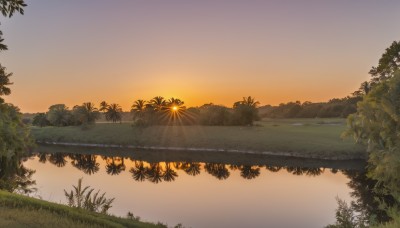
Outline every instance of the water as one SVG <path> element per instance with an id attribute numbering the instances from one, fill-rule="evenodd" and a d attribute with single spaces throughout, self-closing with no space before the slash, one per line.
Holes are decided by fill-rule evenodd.
<path id="1" fill-rule="evenodd" d="M 177 153 L 143 152 L 136 152 L 130 157 L 106 157 L 98 155 L 92 151 L 85 150 L 86 154 L 67 153 L 36 154 L 23 163 L 25 167 L 36 170 L 32 178 L 36 181 L 38 190 L 35 194 L 45 200 L 66 204 L 64 189 L 71 190 L 72 185 L 76 185 L 79 178 L 83 177 L 83 185 L 89 185 L 93 188 L 106 192 L 106 196 L 116 198 L 109 213 L 125 217 L 128 211 L 146 221 L 167 223 L 170 227 L 180 223 L 186 227 L 322 227 L 335 222 L 336 196 L 349 202 L 353 199 L 350 194 L 353 190 L 346 184 L 350 181 L 348 172 L 338 170 L 342 163 L 322 162 L 311 162 L 308 168 L 295 166 L 296 163 L 307 164 L 304 160 L 297 161 L 284 158 L 280 161 L 275 161 L 274 158 L 258 157 L 242 159 L 242 155 L 215 155 L 215 160 L 207 161 L 210 155 Z M 350 163 L 341 165 L 355 167 L 363 167 L 361 163 Z M 283 162 L 291 165 L 276 165 Z M 97 151 L 103 155 L 105 151 Z"/>

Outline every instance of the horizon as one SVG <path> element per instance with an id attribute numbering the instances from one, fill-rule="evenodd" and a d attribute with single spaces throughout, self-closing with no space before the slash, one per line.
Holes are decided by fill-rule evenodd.
<path id="1" fill-rule="evenodd" d="M 125 2 L 118 4 L 105 1 L 75 1 L 61 2 L 43 1 L 39 2 L 29 1 L 24 15 L 15 15 L 11 20 L 3 18 L 1 25 L 5 41 L 9 49 L 0 58 L 8 72 L 13 72 L 12 94 L 4 99 L 16 105 L 25 113 L 45 112 L 52 104 L 65 104 L 71 108 L 84 102 L 92 102 L 97 105 L 102 101 L 120 104 L 124 110 L 128 110 L 136 99 L 148 99 L 161 94 L 166 98 L 175 97 L 182 99 L 189 108 L 212 102 L 229 107 L 244 96 L 252 96 L 263 105 L 276 105 L 293 101 L 325 102 L 333 98 L 344 98 L 356 90 L 362 82 L 370 79 L 368 72 L 372 66 L 376 66 L 383 51 L 394 41 L 399 39 L 400 32 L 394 30 L 400 17 L 396 10 L 400 6 L 400 2 L 388 2 L 384 4 L 374 1 L 351 2 L 341 1 L 330 2 L 308 1 L 297 2 L 284 1 L 260 2 L 212 1 L 188 2 L 176 1 L 164 2 Z"/>

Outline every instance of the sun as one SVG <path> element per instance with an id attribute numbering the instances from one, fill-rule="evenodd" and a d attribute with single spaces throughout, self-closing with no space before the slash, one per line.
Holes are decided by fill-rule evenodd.
<path id="1" fill-rule="evenodd" d="M 178 109 L 178 107 L 177 106 L 173 106 L 172 109 L 172 111 L 177 111 Z"/>

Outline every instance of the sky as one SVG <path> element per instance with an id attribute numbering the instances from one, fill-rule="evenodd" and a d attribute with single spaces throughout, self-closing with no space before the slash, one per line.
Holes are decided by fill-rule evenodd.
<path id="1" fill-rule="evenodd" d="M 372 66 L 376 66 L 382 53 L 395 40 L 400 40 L 400 1 L 348 0 L 239 1 L 207 0 L 196 1 L 182 0 L 137 1 L 119 0 L 92 0 L 80 1 L 28 0 L 24 16 L 16 15 L 9 19 L 2 17 L 0 28 L 10 50 L 0 53 L 0 63 L 13 73 L 12 94 L 4 99 L 22 108 L 21 112 L 44 112 L 50 105 L 63 103 L 70 107 L 90 101 L 97 104 L 104 100 L 110 103 L 118 103 L 128 112 L 134 100 L 141 99 L 150 100 L 153 96 L 177 97 L 183 100 L 187 106 L 197 106 L 211 102 L 228 106 L 245 96 L 253 96 L 263 105 L 299 100 L 316 102 L 348 96 L 363 82 L 369 79 L 368 71 Z"/>

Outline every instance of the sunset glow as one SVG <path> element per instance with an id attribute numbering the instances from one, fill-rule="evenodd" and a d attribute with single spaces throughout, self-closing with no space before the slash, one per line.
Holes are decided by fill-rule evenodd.
<path id="1" fill-rule="evenodd" d="M 124 111 L 129 111 L 132 101 L 138 99 L 148 100 L 155 96 L 176 97 L 182 99 L 187 107 L 200 106 L 209 102 L 230 106 L 242 97 L 252 95 L 263 105 L 300 100 L 317 102 L 347 96 L 359 87 L 359 83 L 369 78 L 368 72 L 372 66 L 376 65 L 382 52 L 391 42 L 399 37 L 398 27 L 400 2 L 394 1 L 383 4 L 370 0 L 361 3 L 344 1 L 304 1 L 257 1 L 253 2 L 209 1 L 125 1 L 115 5 L 112 1 L 58 2 L 29 0 L 24 16 L 16 15 L 10 20 L 4 18 L 1 24 L 5 41 L 9 48 L 0 58 L 9 71 L 14 73 L 13 77 L 12 94 L 5 100 L 20 107 L 23 112 L 33 112 L 46 111 L 50 105 L 61 103 L 71 108 L 75 105 L 90 101 L 98 105 L 102 101 L 120 104 Z"/>

